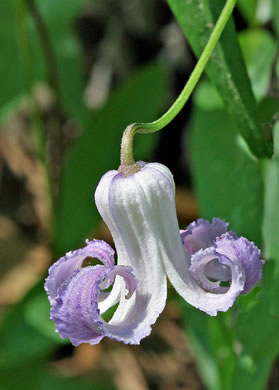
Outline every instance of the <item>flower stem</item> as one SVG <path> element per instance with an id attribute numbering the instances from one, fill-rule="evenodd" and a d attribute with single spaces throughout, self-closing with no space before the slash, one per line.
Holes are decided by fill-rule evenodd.
<path id="1" fill-rule="evenodd" d="M 129 125 L 123 133 L 121 145 L 121 166 L 135 166 L 135 162 L 133 154 L 133 138 L 136 133 L 152 133 L 160 130 L 169 124 L 181 110 L 189 98 L 201 76 L 212 53 L 223 31 L 225 26 L 231 15 L 237 0 L 227 0 L 227 1 L 220 15 L 202 54 L 181 93 L 166 113 L 165 113 L 158 119 L 152 122 L 146 123 L 136 123 Z"/>

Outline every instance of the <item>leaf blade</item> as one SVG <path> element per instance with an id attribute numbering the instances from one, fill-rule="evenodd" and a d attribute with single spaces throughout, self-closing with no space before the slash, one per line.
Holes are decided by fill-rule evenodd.
<path id="1" fill-rule="evenodd" d="M 206 68 L 206 72 L 218 91 L 224 102 L 225 106 L 234 117 L 238 124 L 241 133 L 256 156 L 261 157 L 266 156 L 271 154 L 271 149 L 270 140 L 267 146 L 262 130 L 255 118 L 257 107 L 240 48 L 238 43 L 233 21 L 230 19 L 210 59 Z M 191 46 L 197 57 L 201 55 L 202 51 L 208 40 L 211 32 L 221 11 L 224 4 L 223 0 L 210 1 L 205 0 L 182 2 L 179 0 L 168 0 L 169 5 L 182 28 Z"/>
<path id="2" fill-rule="evenodd" d="M 262 240 L 261 235 L 261 225 L 263 209 L 263 185 L 258 162 L 248 151 L 244 142 L 237 133 L 237 128 L 224 110 L 214 110 L 210 111 L 195 109 L 192 119 L 190 146 L 191 154 L 191 160 L 195 189 L 198 199 L 202 216 L 207 219 L 217 217 L 230 221 L 230 227 L 239 234 L 248 238 L 260 246 Z"/>

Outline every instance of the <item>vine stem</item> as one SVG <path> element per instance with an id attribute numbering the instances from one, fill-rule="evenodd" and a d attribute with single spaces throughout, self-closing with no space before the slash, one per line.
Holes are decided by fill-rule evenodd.
<path id="1" fill-rule="evenodd" d="M 63 120 L 63 108 L 61 102 L 61 94 L 59 82 L 59 75 L 55 52 L 47 25 L 41 13 L 36 0 L 25 0 L 26 6 L 32 19 L 38 36 L 44 59 L 47 75 L 48 83 L 55 96 L 55 102 L 50 112 L 46 127 L 47 143 L 48 148 L 47 152 L 48 168 L 50 177 L 52 194 L 54 202 L 54 207 L 55 209 L 59 194 L 59 186 L 63 153 L 63 148 L 64 140 L 62 128 Z"/>
<path id="2" fill-rule="evenodd" d="M 42 17 L 38 8 L 35 0 L 25 0 L 29 11 L 32 18 L 37 31 L 45 61 L 46 66 L 46 70 L 48 74 L 48 83 L 55 93 L 57 99 L 59 99 L 60 92 L 57 67 L 55 55 L 53 50 L 48 32 L 47 27 Z"/>
<path id="3" fill-rule="evenodd" d="M 123 133 L 121 144 L 121 163 L 119 171 L 126 174 L 130 174 L 138 170 L 136 166 L 133 154 L 133 138 L 136 133 L 152 133 L 160 130 L 169 124 L 181 110 L 187 101 L 196 86 L 217 43 L 231 15 L 237 1 L 238 0 L 227 0 L 225 5 L 205 47 L 202 54 L 181 93 L 166 113 L 165 113 L 158 119 L 152 122 L 146 123 L 135 123 L 128 126 Z"/>

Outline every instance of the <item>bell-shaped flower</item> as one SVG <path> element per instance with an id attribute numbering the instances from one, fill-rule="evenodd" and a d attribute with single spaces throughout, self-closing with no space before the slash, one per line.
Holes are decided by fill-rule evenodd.
<path id="1" fill-rule="evenodd" d="M 261 277 L 262 262 L 259 258 L 260 252 L 254 244 L 227 231 L 227 224 L 215 218 L 212 223 L 202 220 L 192 224 L 184 231 L 179 231 L 175 205 L 175 188 L 172 175 L 168 168 L 158 163 L 146 164 L 138 161 L 138 171 L 127 176 L 117 171 L 109 171 L 102 178 L 96 190 L 95 197 L 96 206 L 103 219 L 111 231 L 118 257 L 115 266 L 113 249 L 103 241 L 95 240 L 88 242 L 84 248 L 68 253 L 51 267 L 45 285 L 51 305 L 51 318 L 55 321 L 57 330 L 63 338 L 69 337 L 74 346 L 85 342 L 96 344 L 105 336 L 130 344 L 137 344 L 151 332 L 151 327 L 164 308 L 167 296 L 167 276 L 177 291 L 187 302 L 211 315 L 216 315 L 218 311 L 227 311 L 240 293 L 249 291 Z M 102 317 L 103 313 L 116 304 L 119 304 L 110 321 L 106 322 Z M 83 267 L 84 258 L 98 258 L 103 264 Z"/>

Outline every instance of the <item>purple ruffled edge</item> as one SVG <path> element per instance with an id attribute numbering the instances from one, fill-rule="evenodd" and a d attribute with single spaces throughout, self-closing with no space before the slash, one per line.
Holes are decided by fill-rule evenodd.
<path id="1" fill-rule="evenodd" d="M 101 240 L 91 240 L 93 241 L 86 240 L 86 247 L 73 251 L 67 252 L 65 256 L 64 256 L 58 260 L 49 268 L 48 277 L 46 278 L 44 286 L 51 304 L 54 298 L 55 299 L 58 290 L 61 285 L 71 277 L 74 271 L 80 269 L 82 266 L 83 260 L 87 257 L 97 258 L 102 261 L 105 267 L 112 267 L 114 264 L 114 251 L 109 244 Z"/>
<path id="2" fill-rule="evenodd" d="M 86 241 L 86 247 L 68 253 L 54 264 L 49 270 L 49 275 L 45 283 L 45 290 L 47 291 L 51 305 L 51 319 L 55 321 L 56 328 L 62 338 L 70 338 L 72 344 L 76 346 L 84 342 L 95 344 L 99 342 L 106 334 L 104 327 L 105 321 L 102 319 L 98 305 L 98 300 L 101 290 L 109 287 L 114 281 L 117 275 L 121 276 L 125 280 L 128 293 L 125 299 L 129 299 L 133 294 L 137 286 L 137 281 L 132 271 L 132 268 L 128 266 L 115 266 L 113 256 L 115 251 L 106 243 L 99 240 Z M 82 268 L 82 262 L 87 257 L 95 257 L 102 261 L 104 265 L 89 266 Z"/>

